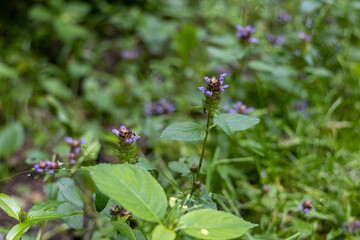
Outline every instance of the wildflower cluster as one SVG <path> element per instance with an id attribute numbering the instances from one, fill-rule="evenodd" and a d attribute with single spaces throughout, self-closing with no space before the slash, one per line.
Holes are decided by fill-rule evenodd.
<path id="1" fill-rule="evenodd" d="M 166 99 L 162 98 L 157 102 L 149 102 L 145 103 L 145 112 L 150 115 L 155 114 L 169 114 L 173 113 L 176 109 L 176 106 L 173 104 L 168 102 Z"/>
<path id="2" fill-rule="evenodd" d="M 351 232 L 356 232 L 357 230 L 360 226 L 360 221 L 356 220 L 355 218 L 351 218 L 350 220 L 345 222 L 344 225 L 345 228 L 348 228 L 348 231 Z"/>
<path id="3" fill-rule="evenodd" d="M 285 24 L 291 21 L 292 17 L 291 15 L 284 11 L 281 11 L 278 16 L 277 19 L 278 22 L 282 24 Z"/>
<path id="4" fill-rule="evenodd" d="M 76 163 L 76 159 L 77 159 L 81 150 L 81 146 L 86 143 L 86 140 L 84 139 L 77 140 L 70 137 L 64 137 L 64 139 L 70 146 L 70 151 L 67 152 L 67 154 L 70 160 L 69 161 L 70 165 L 74 165 Z"/>
<path id="5" fill-rule="evenodd" d="M 256 30 L 255 28 L 250 25 L 245 26 L 247 27 L 240 26 L 242 25 L 237 25 L 236 27 L 238 31 L 237 33 L 237 37 L 239 37 L 242 42 L 245 43 L 258 43 L 258 39 L 252 36 L 252 32 L 253 34 Z"/>
<path id="6" fill-rule="evenodd" d="M 285 41 L 284 37 L 276 35 L 270 34 L 268 36 L 268 40 L 272 45 L 277 46 L 281 46 L 283 45 Z"/>
<path id="7" fill-rule="evenodd" d="M 250 113 L 254 111 L 254 108 L 252 107 L 248 107 L 240 101 L 239 101 L 234 104 L 233 103 L 233 107 L 236 109 L 231 109 L 230 108 L 229 113 L 236 114 L 246 114 Z"/>
<path id="8" fill-rule="evenodd" d="M 38 164 L 34 165 L 34 169 L 39 173 L 44 173 L 42 172 L 46 171 L 50 174 L 54 174 L 55 171 L 61 168 L 59 162 L 53 162 L 46 160 L 48 161 L 44 161 L 40 160 Z"/>
<path id="9" fill-rule="evenodd" d="M 137 58 L 138 56 L 138 52 L 135 50 L 131 51 L 127 50 L 123 50 L 121 53 L 121 57 L 124 59 L 129 60 L 133 60 Z"/>
<path id="10" fill-rule="evenodd" d="M 133 163 L 137 162 L 139 157 L 138 155 L 138 151 L 136 147 L 133 143 L 138 139 L 141 137 L 137 136 L 130 128 L 126 128 L 123 124 L 119 129 L 113 129 L 112 131 L 118 138 L 118 146 L 116 152 L 120 162 L 123 163 Z"/>
<path id="11" fill-rule="evenodd" d="M 302 204 L 298 205 L 298 208 L 302 211 L 307 214 L 308 212 L 309 214 L 312 208 L 312 202 L 309 200 L 304 200 Z"/>
<path id="12" fill-rule="evenodd" d="M 127 221 L 131 219 L 132 217 L 132 213 L 125 209 L 121 209 L 118 204 L 117 206 L 116 204 L 116 206 L 110 209 L 109 212 L 110 215 L 117 219 L 120 216 L 125 221 Z"/>
<path id="13" fill-rule="evenodd" d="M 310 42 L 311 40 L 311 36 L 304 33 L 304 32 L 300 32 L 299 31 L 298 36 L 304 43 Z"/>
<path id="14" fill-rule="evenodd" d="M 221 93 L 225 91 L 223 90 L 229 86 L 227 85 L 223 85 L 223 81 L 225 76 L 228 74 L 224 73 L 221 73 L 223 74 L 220 74 L 219 78 L 214 77 L 210 78 L 208 77 L 204 77 L 204 78 L 206 82 L 206 87 L 198 87 L 204 94 L 205 98 L 203 101 L 203 107 L 205 110 L 212 111 L 216 110 L 219 108 L 219 104 L 221 100 Z"/>

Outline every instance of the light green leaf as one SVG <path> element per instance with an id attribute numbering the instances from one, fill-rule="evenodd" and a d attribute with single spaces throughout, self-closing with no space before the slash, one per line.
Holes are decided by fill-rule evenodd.
<path id="1" fill-rule="evenodd" d="M 111 223 L 116 229 L 117 230 L 123 235 L 127 237 L 131 240 L 137 240 L 136 236 L 132 228 L 126 223 L 120 220 L 116 221 L 112 221 Z"/>
<path id="2" fill-rule="evenodd" d="M 196 30 L 196 26 L 193 24 L 186 24 L 177 35 L 176 38 L 176 42 L 178 49 L 179 54 L 183 59 L 185 63 L 186 65 L 187 63 L 187 59 L 189 56 L 192 50 L 196 47 L 197 41 Z"/>
<path id="3" fill-rule="evenodd" d="M 16 225 L 15 225 L 8 233 L 6 236 L 6 240 L 16 240 L 20 239 L 25 232 L 30 228 L 31 224 L 32 223 L 20 223 Z"/>
<path id="4" fill-rule="evenodd" d="M 322 4 L 318 1 L 312 0 L 304 0 L 303 2 L 302 0 L 300 7 L 300 11 L 305 14 L 308 14 L 316 10 L 321 7 Z"/>
<path id="5" fill-rule="evenodd" d="M 273 70 L 273 66 L 267 63 L 260 61 L 251 61 L 248 63 L 248 67 L 254 70 L 266 72 L 272 72 Z"/>
<path id="6" fill-rule="evenodd" d="M 132 165 L 119 165 L 102 164 L 95 166 L 86 168 L 89 172 L 100 191 L 117 201 L 125 208 L 138 217 L 151 222 L 161 222 L 161 219 L 164 217 L 167 206 L 167 199 L 164 190 L 160 185 L 151 175 L 148 171 L 140 167 Z"/>
<path id="7" fill-rule="evenodd" d="M 58 187 L 58 193 L 57 200 L 62 201 L 67 201 L 63 204 L 55 211 L 66 214 L 66 217 L 62 219 L 71 227 L 77 229 L 82 229 L 84 220 L 82 215 L 77 214 L 73 216 L 67 217 L 68 215 L 72 215 L 72 213 L 83 212 L 84 208 L 84 205 L 82 201 L 80 196 L 77 191 L 77 188 L 73 180 L 69 178 L 62 178 L 57 181 Z"/>
<path id="8" fill-rule="evenodd" d="M 19 123 L 14 123 L 8 124 L 7 126 L 0 131 L 0 157 L 4 157 L 8 156 L 16 151 L 23 145 L 24 141 L 24 133 L 23 126 Z"/>
<path id="9" fill-rule="evenodd" d="M 230 128 L 226 122 L 221 116 L 217 115 L 214 116 L 214 121 L 218 126 L 224 130 L 224 132 L 230 136 L 232 135 Z"/>
<path id="10" fill-rule="evenodd" d="M 109 200 L 109 197 L 100 191 L 98 189 L 95 196 L 95 205 L 96 211 L 101 212 L 106 206 Z"/>
<path id="11" fill-rule="evenodd" d="M 169 140 L 195 141 L 202 140 L 205 138 L 206 132 L 205 128 L 195 123 L 189 122 L 179 122 L 181 123 L 176 123 L 169 126 L 162 132 L 161 137 L 162 138 Z"/>
<path id="12" fill-rule="evenodd" d="M 167 228 L 161 224 L 157 225 L 159 226 L 156 226 L 152 233 L 152 240 L 164 240 L 162 239 L 170 240 L 174 240 L 176 237 L 176 233 L 173 231 Z"/>
<path id="13" fill-rule="evenodd" d="M 20 216 L 21 208 L 19 204 L 11 197 L 5 194 L 1 193 L 0 194 L 0 208 L 4 210 L 10 217 L 14 218 L 20 222 Z"/>
<path id="14" fill-rule="evenodd" d="M 190 235 L 197 238 L 204 239 L 228 239 L 240 237 L 250 229 L 256 226 L 256 225 L 245 221 L 237 216 L 225 212 L 208 209 L 202 209 L 190 212 L 182 216 L 179 221 L 179 226 L 181 230 Z"/>
<path id="15" fill-rule="evenodd" d="M 190 173 L 191 173 L 189 169 L 188 165 L 182 162 L 172 161 L 173 162 L 169 162 L 168 166 L 172 171 L 180 173 L 184 176 Z"/>
<path id="16" fill-rule="evenodd" d="M 215 116 L 214 122 L 224 130 L 225 132 L 229 130 L 233 133 L 237 131 L 245 130 L 259 123 L 260 120 L 257 118 L 244 115 L 240 114 L 233 114 L 227 113 L 229 114 L 221 114 L 216 117 Z"/>

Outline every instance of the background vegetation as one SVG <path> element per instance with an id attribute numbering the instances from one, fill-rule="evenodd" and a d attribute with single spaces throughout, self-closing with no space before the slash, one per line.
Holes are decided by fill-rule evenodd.
<path id="1" fill-rule="evenodd" d="M 205 154 L 207 162 L 233 158 L 248 157 L 248 161 L 220 163 L 214 167 L 215 177 L 212 191 L 219 197 L 219 207 L 259 225 L 241 239 L 285 239 L 299 232 L 298 239 L 359 239 L 358 232 L 350 233 L 343 223 L 360 215 L 359 194 L 360 180 L 359 124 L 360 114 L 360 0 L 296 0 L 292 1 L 270 0 L 183 1 L 175 0 L 92 0 L 88 1 L 42 0 L 36 1 L 5 1 L 0 10 L 0 182 L 1 192 L 17 197 L 22 206 L 30 206 L 45 199 L 42 181 L 28 172 L 39 159 L 51 159 L 55 153 L 58 160 L 66 159 L 67 144 L 62 137 L 86 138 L 88 143 L 99 138 L 98 151 L 92 161 L 117 163 L 114 147 L 116 139 L 110 130 L 124 124 L 143 137 L 139 141 L 142 155 L 151 161 L 181 186 L 187 186 L 189 180 L 178 173 L 176 167 L 166 168 L 170 161 L 183 166 L 197 160 L 201 149 L 201 143 L 168 142 L 160 139 L 161 131 L 173 121 L 194 119 L 204 124 L 205 120 L 201 111 L 189 111 L 192 106 L 200 105 L 203 94 L 196 88 L 203 85 L 203 77 L 227 73 L 226 83 L 229 87 L 224 94 L 222 111 L 227 112 L 237 100 L 256 109 L 251 115 L 262 119 L 259 124 L 230 138 L 220 130 L 210 136 L 208 149 Z M 72 230 L 66 224 L 48 225 L 51 237 L 70 239 L 98 239 L 108 237 L 113 227 L 105 224 L 101 217 L 90 211 L 85 214 L 85 223 L 77 230 Z M 176 105 L 176 112 L 169 114 L 150 114 L 145 110 L 146 103 L 163 99 Z M 236 25 L 252 25 L 257 29 L 253 34 L 259 43 L 243 43 L 236 35 Z M 0 233 L 4 234 L 15 224 L 0 211 Z M 312 201 L 313 207 L 310 214 L 304 215 L 297 207 L 306 199 Z M 176 195 L 175 190 L 160 177 L 160 183 L 167 188 L 168 193 Z M 270 34 L 283 37 L 284 43 L 274 42 Z M 299 39 L 300 31 L 312 37 L 310 41 Z M 291 17 L 288 22 L 281 19 L 285 12 Z M 260 188 L 264 186 L 270 187 L 266 194 Z M 28 231 L 29 238 L 36 233 Z"/>

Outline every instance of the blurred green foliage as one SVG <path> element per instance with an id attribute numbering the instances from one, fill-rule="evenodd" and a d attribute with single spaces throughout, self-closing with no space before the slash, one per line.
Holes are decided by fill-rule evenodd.
<path id="1" fill-rule="evenodd" d="M 165 142 L 159 139 L 161 131 L 173 121 L 197 119 L 204 122 L 200 111 L 190 111 L 191 107 L 201 104 L 202 93 L 196 88 L 203 85 L 203 76 L 212 76 L 221 72 L 228 72 L 226 82 L 229 86 L 223 100 L 225 108 L 240 100 L 257 110 L 251 115 L 261 118 L 261 122 L 255 127 L 231 137 L 220 131 L 210 137 L 209 149 L 205 154 L 208 167 L 214 161 L 225 162 L 213 166 L 215 180 L 211 183 L 213 192 L 217 194 L 221 208 L 259 225 L 245 239 L 360 239 L 355 235 L 348 232 L 343 223 L 353 217 L 360 217 L 359 194 L 360 180 L 359 124 L 360 114 L 360 0 L 296 0 L 292 1 L 272 0 L 228 0 L 224 1 L 206 0 L 137 0 L 133 1 L 99 0 L 81 1 L 39 0 L 35 1 L 5 1 L 0 10 L 0 180 L 29 168 L 36 160 L 55 153 L 62 157 L 66 157 L 63 136 L 85 137 L 89 140 L 100 139 L 102 148 L 98 162 L 116 162 L 113 148 L 114 138 L 111 133 L 112 128 L 125 124 L 142 136 L 140 146 L 143 154 L 170 175 L 165 163 L 176 161 L 184 163 L 197 156 L 201 146 L 195 143 Z M 164 98 L 178 106 L 174 114 L 148 116 L 144 110 L 144 103 Z M 243 45 L 237 40 L 235 27 L 240 24 L 244 26 L 249 24 L 256 27 L 255 37 L 259 39 L 259 44 Z M 97 219 L 93 239 L 113 235 L 114 229 Z M 313 200 L 313 209 L 307 218 L 296 208 L 305 199 Z M 281 35 L 286 41 L 281 47 L 273 46 L 267 39 L 269 34 Z M 288 24 L 278 23 L 277 18 L 281 10 L 293 15 Z M 189 180 L 174 171 L 171 177 L 181 186 L 186 186 Z M 310 43 L 303 43 L 297 36 L 299 32 L 304 32 L 312 36 Z M 263 194 L 259 188 L 264 185 L 270 186 L 269 193 Z M 251 157 L 251 161 L 232 161 L 228 159 Z M 175 191 L 163 181 L 169 192 Z M 307 19 L 311 19 L 311 27 L 306 26 Z"/>

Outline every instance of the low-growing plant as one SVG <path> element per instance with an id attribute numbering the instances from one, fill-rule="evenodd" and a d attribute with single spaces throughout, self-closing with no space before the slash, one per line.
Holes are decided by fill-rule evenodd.
<path id="1" fill-rule="evenodd" d="M 86 164 L 93 152 L 99 149 L 97 140 L 84 147 L 85 139 L 77 140 L 68 137 L 64 137 L 70 148 L 66 163 L 55 162 L 55 157 L 50 161 L 41 161 L 34 166 L 34 170 L 44 177 L 45 184 L 44 189 L 48 200 L 35 205 L 28 213 L 21 211 L 20 205 L 12 198 L 4 194 L 0 194 L 0 207 L 11 217 L 15 218 L 19 223 L 13 227 L 7 235 L 7 240 L 18 240 L 33 224 L 42 224 L 37 239 L 42 239 L 44 228 L 47 221 L 61 218 L 72 228 L 81 229 L 83 225 L 84 206 L 90 204 L 94 210 L 107 217 L 109 222 L 116 230 L 117 239 L 129 239 L 133 240 L 148 239 L 157 240 L 190 239 L 227 239 L 238 238 L 257 225 L 246 221 L 240 217 L 220 210 L 217 203 L 218 199 L 212 191 L 213 172 L 214 163 L 208 161 L 205 168 L 205 154 L 210 133 L 214 127 L 218 127 L 230 136 L 236 132 L 250 128 L 259 122 L 257 118 L 235 113 L 221 113 L 220 106 L 222 93 L 229 86 L 224 84 L 225 73 L 217 77 L 205 78 L 206 86 L 198 88 L 205 94 L 201 106 L 192 107 L 192 110 L 202 109 L 207 118 L 205 127 L 193 122 L 180 122 L 170 125 L 162 132 L 161 137 L 165 140 L 173 140 L 190 142 L 202 141 L 202 147 L 199 160 L 187 165 L 183 163 L 170 162 L 169 167 L 182 174 L 188 183 L 182 188 L 169 178 L 159 169 L 146 159 L 140 156 L 136 143 L 140 136 L 136 135 L 131 129 L 124 126 L 112 130 L 117 139 L 116 153 L 120 164 Z M 169 197 L 158 181 L 159 178 L 164 178 L 173 188 Z M 82 184 L 77 182 L 75 174 L 79 174 L 85 182 L 87 189 L 77 190 Z M 93 196 L 93 204 L 84 201 L 84 197 L 79 196 L 87 194 Z M 86 177 L 90 175 L 92 180 Z"/>

